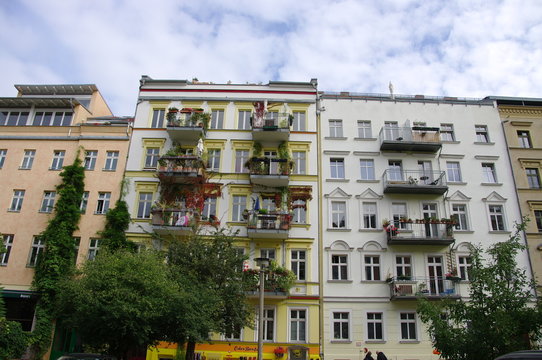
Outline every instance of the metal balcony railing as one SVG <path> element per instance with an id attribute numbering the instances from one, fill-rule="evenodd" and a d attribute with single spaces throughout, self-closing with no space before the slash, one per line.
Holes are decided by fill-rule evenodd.
<path id="1" fill-rule="evenodd" d="M 430 193 L 441 194 L 447 190 L 447 185 L 444 171 L 404 170 L 392 168 L 384 171 L 382 178 L 385 192 L 392 193 L 423 193 L 432 194 Z"/>
<path id="2" fill-rule="evenodd" d="M 292 114 L 286 113 L 268 113 L 261 117 L 260 117 L 255 114 L 253 114 L 251 118 L 252 124 L 252 129 L 274 130 L 279 129 L 289 129 L 292 124 L 293 118 Z"/>
<path id="3" fill-rule="evenodd" d="M 441 298 L 450 297 L 459 297 L 461 296 L 460 292 L 459 281 L 449 279 L 442 275 L 441 276 L 425 277 L 394 277 L 387 280 L 390 286 L 390 293 L 392 299 L 423 297 Z"/>
<path id="4" fill-rule="evenodd" d="M 421 219 L 423 220 L 393 222 L 391 227 L 385 228 L 388 240 L 388 244 L 395 245 L 448 245 L 454 241 L 453 230 L 453 223 L 443 223 L 439 220 Z"/>
<path id="5" fill-rule="evenodd" d="M 380 130 L 379 137 L 381 150 L 394 150 L 434 152 L 441 148 L 442 144 L 440 138 L 440 129 L 434 127 L 415 126 L 411 127 L 384 127 Z"/>

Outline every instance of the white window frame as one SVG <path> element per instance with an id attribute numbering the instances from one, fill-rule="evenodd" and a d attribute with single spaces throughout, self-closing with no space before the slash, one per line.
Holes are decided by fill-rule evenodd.
<path id="1" fill-rule="evenodd" d="M 397 253 L 394 257 L 394 270 L 395 276 L 408 276 L 412 277 L 414 273 L 413 263 L 413 259 L 412 255 L 408 254 L 403 254 Z M 408 258 L 410 262 L 409 264 L 402 262 L 401 264 L 398 260 L 398 258 L 402 258 L 401 262 Z"/>
<path id="2" fill-rule="evenodd" d="M 249 110 L 239 110 L 238 113 L 238 120 L 237 129 L 240 130 L 250 130 L 251 126 L 250 119 L 253 113 Z"/>
<path id="3" fill-rule="evenodd" d="M 221 150 L 216 148 L 212 148 L 214 149 L 208 149 L 208 164 L 207 168 L 211 171 L 216 171 L 216 172 L 220 171 Z"/>
<path id="4" fill-rule="evenodd" d="M 205 216 L 206 218 L 205 222 L 206 221 L 211 221 L 211 216 L 213 216 L 217 217 L 217 209 L 218 204 L 217 197 L 215 196 L 208 196 L 204 201 L 204 207 L 201 216 L 203 220 Z"/>
<path id="5" fill-rule="evenodd" d="M 33 239 L 28 259 L 27 263 L 27 267 L 35 267 L 37 263 L 38 258 L 42 252 L 43 252 L 45 247 L 45 243 L 44 242 L 40 236 L 34 236 Z"/>
<path id="6" fill-rule="evenodd" d="M 331 342 L 350 342 L 352 338 L 352 311 L 349 309 L 332 309 L 330 312 L 330 334 Z M 336 338 L 335 330 L 335 326 L 338 324 L 340 327 L 341 336 Z M 348 336 L 345 337 L 342 333 L 344 324 L 346 324 L 347 329 L 346 330 Z M 347 315 L 347 319 L 341 318 L 336 318 L 336 315 L 340 315 L 339 314 L 343 315 Z"/>
<path id="7" fill-rule="evenodd" d="M 419 332 L 418 317 L 416 312 L 412 311 L 402 311 L 398 313 L 399 319 L 399 338 L 400 342 L 413 342 L 418 341 L 419 336 Z M 414 326 L 414 330 L 415 334 L 414 338 L 409 337 L 405 338 L 403 333 L 403 329 L 402 325 L 405 324 L 413 324 Z M 404 314 L 407 315 L 413 315 L 414 319 L 403 319 L 400 317 Z M 410 335 L 410 328 L 408 332 Z"/>
<path id="8" fill-rule="evenodd" d="M 329 220 L 330 218 L 329 229 L 348 229 L 349 224 L 348 219 L 348 208 L 346 200 L 331 200 L 330 205 L 330 215 Z M 341 226 L 341 214 L 344 218 L 344 224 L 345 225 Z M 343 207 L 345 209 L 338 208 L 337 206 Z M 335 224 L 335 219 L 337 221 Z"/>
<path id="9" fill-rule="evenodd" d="M 7 155 L 7 149 L 0 149 L 0 169 L 3 168 Z"/>
<path id="10" fill-rule="evenodd" d="M 236 222 L 242 222 L 244 221 L 243 217 L 243 213 L 246 208 L 247 210 L 247 206 L 248 196 L 245 194 L 232 194 L 232 214 L 231 221 Z"/>
<path id="11" fill-rule="evenodd" d="M 65 151 L 63 150 L 55 150 L 53 153 L 53 157 L 51 165 L 50 170 L 61 170 L 63 166 L 63 162 L 65 157 Z"/>
<path id="12" fill-rule="evenodd" d="M 234 167 L 235 173 L 248 173 L 249 170 L 245 167 L 245 163 L 247 162 L 250 157 L 250 151 L 246 149 L 236 149 L 235 152 L 235 165 Z"/>
<path id="13" fill-rule="evenodd" d="M 457 254 L 457 275 L 461 277 L 461 280 L 468 281 L 470 281 L 469 276 L 469 270 L 472 265 L 472 256 L 469 254 Z"/>
<path id="14" fill-rule="evenodd" d="M 386 329 L 385 325 L 386 323 L 385 319 L 386 315 L 384 311 L 380 310 L 365 310 L 364 313 L 365 327 L 363 332 L 364 332 L 365 341 L 370 342 L 382 342 L 386 341 Z M 373 327 L 375 335 L 377 334 L 376 327 L 379 323 L 381 327 L 382 337 L 380 338 L 369 338 L 369 328 L 370 324 L 375 324 Z M 369 314 L 380 314 L 382 319 L 369 319 Z"/>
<path id="15" fill-rule="evenodd" d="M 333 179 L 341 179 L 339 180 L 345 179 L 345 159 L 343 158 L 330 158 L 330 178 Z"/>
<path id="16" fill-rule="evenodd" d="M 265 258 L 267 258 L 271 260 L 276 260 L 276 249 L 274 248 L 260 248 L 260 257 Z"/>
<path id="17" fill-rule="evenodd" d="M 362 201 L 361 206 L 361 229 L 371 229 L 376 230 L 378 227 L 378 203 L 375 201 Z M 367 226 L 368 225 L 372 225 L 370 218 L 374 219 L 374 226 Z"/>
<path id="18" fill-rule="evenodd" d="M 465 203 L 454 202 L 450 204 L 450 215 L 457 215 L 456 218 L 457 223 L 454 227 L 454 231 L 470 231 L 470 221 L 468 204 Z M 460 206 L 464 207 L 464 210 L 459 210 L 459 211 L 454 209 L 455 206 Z"/>
<path id="19" fill-rule="evenodd" d="M 24 202 L 25 190 L 14 190 L 13 192 L 13 196 L 9 210 L 11 212 L 20 212 L 22 208 L 23 202 Z"/>
<path id="20" fill-rule="evenodd" d="M 393 202 L 390 207 L 392 214 L 391 213 L 392 224 L 399 229 L 407 229 L 409 228 L 409 224 L 405 222 L 401 222 L 400 219 L 403 218 L 407 218 L 408 220 L 408 203 L 404 202 Z"/>
<path id="21" fill-rule="evenodd" d="M 297 207 L 292 210 L 293 214 L 292 219 L 292 223 L 295 224 L 307 224 L 307 201 L 302 199 L 295 199 L 292 203 L 292 205 L 301 205 L 301 204 L 297 202 L 303 202 L 305 205 L 305 207 Z"/>
<path id="22" fill-rule="evenodd" d="M 441 141 L 446 141 L 451 142 L 455 141 L 455 136 L 453 124 L 445 123 L 444 123 L 440 125 L 440 135 Z"/>
<path id="23" fill-rule="evenodd" d="M 375 170 L 375 164 L 373 159 L 360 159 L 360 180 L 369 181 L 374 180 L 376 179 Z"/>
<path id="24" fill-rule="evenodd" d="M 151 209 L 152 207 L 154 194 L 151 192 L 139 192 L 138 194 L 137 217 L 139 219 L 147 219 L 151 218 Z"/>
<path id="25" fill-rule="evenodd" d="M 489 226 L 490 231 L 507 231 L 507 228 L 505 212 L 505 208 L 504 204 L 498 203 L 489 203 L 488 202 L 487 207 Z M 495 229 L 493 225 L 493 218 L 497 219 L 501 217 L 502 225 L 503 229 Z M 491 207 L 499 207 L 501 211 L 498 213 L 494 211 L 492 211 Z M 498 223 L 495 224 L 498 225 Z"/>
<path id="26" fill-rule="evenodd" d="M 21 112 L 22 111 L 11 111 L 7 110 L 9 111 L 4 111 L 0 112 L 0 126 L 27 126 L 29 117 L 29 112 L 25 111 Z"/>
<path id="27" fill-rule="evenodd" d="M 213 109 L 215 110 L 211 110 L 211 120 L 209 126 L 210 129 L 223 129 L 224 123 L 224 117 L 225 113 L 224 109 Z"/>
<path id="28" fill-rule="evenodd" d="M 307 307 L 289 307 L 288 310 L 288 338 L 290 343 L 308 343 L 310 325 L 309 322 L 309 311 Z M 296 322 L 304 324 L 304 333 L 305 339 L 300 340 L 298 336 L 294 339 L 292 339 L 293 333 L 292 324 L 294 320 L 292 317 L 292 311 L 296 311 L 298 312 L 303 311 L 305 315 L 304 319 Z M 298 333 L 299 336 L 299 330 Z M 301 318 L 296 318 L 299 319 Z"/>
<path id="29" fill-rule="evenodd" d="M 93 238 L 89 239 L 89 248 L 87 258 L 87 260 L 94 260 L 98 253 L 100 248 L 100 239 L 96 238 Z"/>
<path id="30" fill-rule="evenodd" d="M 297 281 L 307 281 L 307 272 L 308 268 L 307 263 L 307 250 L 303 249 L 291 249 L 290 254 L 291 259 L 290 261 L 291 265 L 291 269 L 296 276 Z M 302 254 L 305 256 L 302 259 L 300 256 L 298 256 Z M 299 270 L 303 270 L 303 276 L 301 276 L 301 271 Z"/>
<path id="31" fill-rule="evenodd" d="M 80 206 L 80 211 L 83 215 L 85 213 L 88 205 L 89 195 L 89 191 L 84 191 L 81 199 Z"/>
<path id="32" fill-rule="evenodd" d="M 94 170 L 95 168 L 96 163 L 98 154 L 98 150 L 89 150 L 85 152 L 84 166 L 84 170 L 89 171 Z"/>
<path id="33" fill-rule="evenodd" d="M 519 147 L 524 148 L 532 148 L 532 143 L 530 133 L 530 131 L 526 130 L 518 130 L 517 133 L 518 139 L 518 143 Z"/>
<path id="34" fill-rule="evenodd" d="M 105 165 L 103 170 L 106 171 L 116 171 L 119 157 L 119 151 L 107 151 L 106 154 L 106 158 Z"/>
<path id="35" fill-rule="evenodd" d="M 158 160 L 160 157 L 160 148 L 158 147 L 146 147 L 145 150 L 145 161 L 144 168 L 155 169 L 158 165 Z"/>
<path id="36" fill-rule="evenodd" d="M 481 164 L 482 168 L 482 177 L 483 183 L 490 184 L 495 184 L 499 181 L 497 181 L 497 176 L 496 172 L 495 165 L 494 163 L 483 163 Z"/>
<path id="37" fill-rule="evenodd" d="M 12 247 L 13 246 L 14 236 L 13 234 L 2 234 L 3 243 L 5 248 L 5 252 L 1 254 L 0 255 L 0 266 L 7 266 Z"/>
<path id="38" fill-rule="evenodd" d="M 346 281 L 350 280 L 350 274 L 349 253 L 333 252 L 329 254 L 330 264 L 330 280 L 335 281 Z M 334 263 L 334 257 L 338 257 L 339 261 Z M 341 275 L 344 268 L 345 270 L 345 278 Z M 334 277 L 335 268 L 337 271 L 337 278 Z M 344 262 L 340 261 L 344 258 Z"/>
<path id="39" fill-rule="evenodd" d="M 28 150 L 24 150 L 24 154 L 23 159 L 21 165 L 19 169 L 24 170 L 28 170 L 32 169 L 34 158 L 35 160 L 36 150 L 32 149 L 26 149 Z"/>
<path id="40" fill-rule="evenodd" d="M 293 117 L 292 126 L 292 131 L 306 131 L 307 127 L 306 126 L 306 112 L 304 111 L 293 111 L 292 113 Z"/>
<path id="41" fill-rule="evenodd" d="M 329 122 L 329 137 L 332 138 L 342 138 L 344 137 L 343 132 L 343 121 L 340 119 L 330 119 Z"/>
<path id="42" fill-rule="evenodd" d="M 106 214 L 110 206 L 111 194 L 110 192 L 99 192 L 98 195 L 98 199 L 95 214 Z"/>
<path id="43" fill-rule="evenodd" d="M 457 182 L 462 182 L 462 176 L 460 162 L 456 161 L 449 161 L 447 162 L 446 163 L 446 172 L 447 182 L 454 182 L 459 183 Z M 449 166 L 454 165 L 453 169 Z M 454 166 L 457 165 L 457 167 Z M 454 176 L 449 176 L 452 175 Z"/>
<path id="44" fill-rule="evenodd" d="M 156 108 L 152 110 L 152 113 L 151 128 L 164 128 L 165 122 L 165 112 L 166 112 L 164 108 Z"/>
<path id="45" fill-rule="evenodd" d="M 43 195 L 42 203 L 39 212 L 44 213 L 52 213 L 54 209 L 54 205 L 55 201 L 56 193 L 55 191 L 45 191 Z"/>
<path id="46" fill-rule="evenodd" d="M 527 180 L 528 186 L 531 189 L 540 189 L 541 187 L 540 172 L 538 168 L 528 167 L 530 168 L 525 168 L 525 172 Z"/>
<path id="47" fill-rule="evenodd" d="M 262 333 L 263 335 L 263 341 L 266 342 L 271 342 L 275 341 L 276 337 L 277 310 L 276 307 L 269 306 L 265 306 L 264 309 L 264 315 L 263 320 L 264 328 Z M 267 335 L 267 331 L 269 327 L 269 323 L 273 324 L 272 325 L 272 335 L 271 333 L 272 338 L 268 338 Z M 272 318 L 268 316 L 269 309 L 273 311 L 273 316 Z"/>
<path id="48" fill-rule="evenodd" d="M 382 281 L 382 257 L 380 254 L 370 253 L 363 253 L 362 256 L 363 269 L 362 274 L 364 281 Z M 379 261 L 376 263 L 373 262 L 375 258 Z M 370 276 L 368 276 L 367 270 L 371 271 L 370 272 Z M 367 261 L 369 257 L 372 261 Z"/>
<path id="49" fill-rule="evenodd" d="M 307 153 L 306 151 L 292 151 L 292 158 L 294 162 L 294 166 L 292 174 L 301 175 L 306 175 Z"/>
<path id="50" fill-rule="evenodd" d="M 478 143 L 490 143 L 490 139 L 487 125 L 475 125 L 475 129 L 476 141 Z"/>
<path id="51" fill-rule="evenodd" d="M 359 120 L 357 121 L 358 133 L 358 138 L 367 139 L 373 138 L 372 137 L 372 125 L 370 120 Z"/>
<path id="52" fill-rule="evenodd" d="M 39 110 L 34 112 L 34 116 L 32 122 L 32 126 L 70 126 L 73 119 L 73 111 L 49 111 Z M 48 121 L 44 121 L 45 118 Z M 66 120 L 70 120 L 67 123 Z M 20 125 L 25 125 L 24 123 Z"/>

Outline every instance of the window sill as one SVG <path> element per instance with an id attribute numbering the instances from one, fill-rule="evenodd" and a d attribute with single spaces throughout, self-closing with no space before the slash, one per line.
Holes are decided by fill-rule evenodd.
<path id="1" fill-rule="evenodd" d="M 460 144 L 460 141 L 440 141 L 444 144 Z"/>
<path id="2" fill-rule="evenodd" d="M 152 219 L 151 218 L 151 217 L 147 218 L 132 218 L 131 220 L 134 222 L 147 222 Z M 97 214 L 99 213 L 94 213 Z"/>
<path id="3" fill-rule="evenodd" d="M 467 183 L 462 181 L 456 182 L 451 181 L 447 181 L 447 184 L 450 185 L 467 185 Z"/>
<path id="4" fill-rule="evenodd" d="M 117 170 L 115 169 L 102 169 L 102 171 L 107 172 L 114 172 Z"/>
<path id="5" fill-rule="evenodd" d="M 365 138 L 355 137 L 354 140 L 357 141 L 375 141 L 378 139 L 376 138 Z"/>
<path id="6" fill-rule="evenodd" d="M 38 213 L 49 214 L 53 212 L 51 211 L 45 211 L 39 210 Z"/>
<path id="7" fill-rule="evenodd" d="M 60 171 L 63 169 L 59 168 L 49 168 L 49 171 Z"/>
<path id="8" fill-rule="evenodd" d="M 399 343 L 402 344 L 418 344 L 421 342 L 418 340 L 400 340 Z"/>
<path id="9" fill-rule="evenodd" d="M 155 167 L 145 167 L 141 170 L 146 171 L 156 171 L 157 168 Z"/>
<path id="10" fill-rule="evenodd" d="M 361 228 L 363 229 L 359 229 L 358 232 L 381 232 L 384 230 L 382 229 L 377 229 L 367 228 L 369 229 Z"/>
<path id="11" fill-rule="evenodd" d="M 501 186 L 504 184 L 500 183 L 485 183 L 483 182 L 479 185 L 484 186 Z"/>
<path id="12" fill-rule="evenodd" d="M 471 234 L 475 232 L 472 230 L 455 230 L 454 228 L 454 235 L 455 233 L 464 234 Z"/>
<path id="13" fill-rule="evenodd" d="M 493 145 L 496 143 L 492 142 L 474 142 L 474 144 L 479 145 Z"/>
<path id="14" fill-rule="evenodd" d="M 347 137 L 324 137 L 325 140 L 347 140 Z"/>
<path id="15" fill-rule="evenodd" d="M 21 211 L 22 210 L 17 210 L 9 209 L 6 211 L 16 213 L 20 213 Z"/>
<path id="16" fill-rule="evenodd" d="M 370 344 L 385 344 L 386 342 L 386 340 L 365 340 L 365 343 Z"/>
<path id="17" fill-rule="evenodd" d="M 31 168 L 26 168 L 20 167 L 17 169 L 22 170 L 31 170 Z"/>
<path id="18" fill-rule="evenodd" d="M 506 231 L 508 230 L 499 231 L 491 230 L 489 231 L 488 232 L 488 233 L 493 234 L 511 234 L 511 231 Z"/>
<path id="19" fill-rule="evenodd" d="M 350 340 L 341 340 L 333 339 L 335 340 L 331 340 L 330 343 L 345 344 L 350 344 L 353 342 Z"/>
<path id="20" fill-rule="evenodd" d="M 376 179 L 370 180 L 363 180 L 359 179 L 361 180 L 356 180 L 356 182 L 361 183 L 378 183 L 381 181 L 379 180 L 374 180 Z"/>
<path id="21" fill-rule="evenodd" d="M 340 280 L 334 279 L 330 279 L 326 282 L 331 283 L 351 283 L 354 281 L 350 280 Z"/>
<path id="22" fill-rule="evenodd" d="M 106 215 L 106 212 L 94 212 L 94 215 Z"/>
<path id="23" fill-rule="evenodd" d="M 344 228 L 328 228 L 327 231 L 336 232 L 350 232 L 351 230 L 352 229 Z"/>
<path id="24" fill-rule="evenodd" d="M 90 169 L 85 168 L 84 171 L 94 171 L 94 168 Z"/>
<path id="25" fill-rule="evenodd" d="M 345 183 L 351 181 L 348 179 L 334 179 L 330 178 L 325 180 L 327 181 L 325 182 L 341 182 Z"/>

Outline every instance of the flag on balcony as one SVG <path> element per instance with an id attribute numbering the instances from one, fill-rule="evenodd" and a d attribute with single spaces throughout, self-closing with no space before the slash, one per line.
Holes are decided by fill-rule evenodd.
<path id="1" fill-rule="evenodd" d="M 257 197 L 254 202 L 253 210 L 255 211 L 259 211 L 260 210 L 260 206 L 259 197 Z"/>

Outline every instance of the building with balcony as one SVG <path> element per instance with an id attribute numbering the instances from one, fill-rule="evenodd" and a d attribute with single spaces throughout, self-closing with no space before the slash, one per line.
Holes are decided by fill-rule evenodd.
<path id="1" fill-rule="evenodd" d="M 205 232 L 215 226 L 225 226 L 237 231 L 236 245 L 249 259 L 246 266 L 248 272 L 256 268 L 254 258 L 265 257 L 274 260 L 277 265 L 293 271 L 296 275 L 295 285 L 288 291 L 282 291 L 278 285 L 265 294 L 264 325 L 264 357 L 273 359 L 279 350 L 306 360 L 319 358 L 319 305 L 320 297 L 318 263 L 319 254 L 318 233 L 318 171 L 316 105 L 316 79 L 309 82 L 270 82 L 266 85 L 246 84 L 218 84 L 181 80 L 156 80 L 144 75 L 141 79 L 133 133 L 126 173 L 131 185 L 127 198 L 133 222 L 128 231 L 129 238 L 145 246 L 164 247 L 164 238 L 179 238 L 190 235 L 198 228 Z M 215 334 L 210 344 L 197 344 L 196 353 L 211 358 L 239 357 L 253 358 L 257 357 L 257 330 L 247 327 L 234 334 Z M 163 344 L 149 355 L 152 359 L 175 354 L 174 346 Z M 248 299 L 257 307 L 257 290 L 247 289 Z M 270 285 L 280 282 L 280 276 L 275 274 L 268 279 Z"/>
<path id="2" fill-rule="evenodd" d="M 323 291 L 322 348 L 327 360 L 358 359 L 364 348 L 384 351 L 389 358 L 404 359 L 431 359 L 439 356 L 433 355 L 431 341 L 416 312 L 416 299 L 423 297 L 433 301 L 468 297 L 470 254 L 472 244 L 487 246 L 507 239 L 521 218 L 500 119 L 495 103 L 489 99 L 479 100 L 417 96 L 368 95 L 323 92 L 319 100 L 319 113 L 321 151 L 322 247 L 321 262 Z M 520 266 L 528 267 L 528 256 L 524 252 L 519 260 Z"/>
<path id="3" fill-rule="evenodd" d="M 47 227 L 49 219 L 54 215 L 54 206 L 58 198 L 56 187 L 62 180 L 60 176 L 63 166 L 71 165 L 78 153 L 85 165 L 85 192 L 81 202 L 82 217 L 74 234 L 77 246 L 74 262 L 81 263 L 94 257 L 99 250 L 100 242 L 97 232 L 103 229 L 106 211 L 119 198 L 129 145 L 132 118 L 113 116 L 108 106 L 95 85 L 89 84 L 62 85 L 14 85 L 18 92 L 17 97 L 0 97 L 0 181 L 2 188 L 0 195 L 2 218 L 0 230 L 7 252 L 0 254 L 0 285 L 7 309 L 7 317 L 22 323 L 24 330 L 31 330 L 34 319 L 34 306 L 38 296 L 31 289 L 37 259 L 47 245 L 40 240 L 39 234 Z M 64 350 L 71 350 L 54 347 L 52 352 Z"/>

